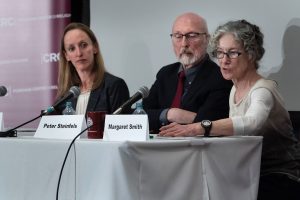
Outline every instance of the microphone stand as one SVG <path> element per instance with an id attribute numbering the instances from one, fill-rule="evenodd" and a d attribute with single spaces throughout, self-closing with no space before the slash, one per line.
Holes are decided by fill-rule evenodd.
<path id="1" fill-rule="evenodd" d="M 42 113 L 38 116 L 18 126 L 13 128 L 6 131 L 0 132 L 0 137 L 17 137 L 17 133 L 16 129 L 17 129 L 37 119 L 41 117 L 47 113 L 44 112 Z"/>

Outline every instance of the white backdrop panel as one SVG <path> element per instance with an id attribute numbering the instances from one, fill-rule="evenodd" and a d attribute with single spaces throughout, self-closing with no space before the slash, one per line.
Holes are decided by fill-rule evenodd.
<path id="1" fill-rule="evenodd" d="M 91 28 L 95 31 L 100 43 L 106 66 L 108 71 L 125 79 L 132 94 L 143 85 L 150 87 L 154 81 L 157 71 L 163 66 L 176 61 L 173 51 L 171 41 L 169 36 L 174 19 L 181 13 L 190 11 L 198 13 L 207 19 L 210 32 L 213 32 L 217 26 L 229 20 L 245 19 L 260 26 L 265 36 L 265 44 L 266 52 L 261 64 L 261 73 L 265 76 L 269 76 L 277 80 L 289 110 L 300 110 L 300 92 L 298 92 L 300 69 L 296 58 L 300 56 L 300 14 L 299 10 L 300 6 L 300 1 L 296 0 L 279 1 L 267 0 L 255 0 L 249 1 L 231 0 L 227 1 L 215 0 L 187 0 L 183 1 L 175 0 L 150 1 L 146 0 L 91 0 Z M 276 75 L 270 74 L 279 71 Z"/>

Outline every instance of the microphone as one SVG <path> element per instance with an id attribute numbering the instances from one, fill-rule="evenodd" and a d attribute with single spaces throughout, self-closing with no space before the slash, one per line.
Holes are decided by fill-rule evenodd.
<path id="1" fill-rule="evenodd" d="M 7 90 L 5 86 L 0 86 L 0 96 L 5 96 L 7 94 Z"/>
<path id="2" fill-rule="evenodd" d="M 143 98 L 146 98 L 149 94 L 149 90 L 146 86 L 142 86 L 133 96 L 128 99 L 130 100 L 128 100 L 115 111 L 114 110 L 113 114 L 120 114 L 126 107 L 127 109 L 129 105 L 130 106 L 137 101 Z"/>
<path id="3" fill-rule="evenodd" d="M 39 118 L 54 111 L 59 106 L 66 101 L 72 98 L 72 97 L 76 97 L 79 96 L 80 92 L 80 91 L 79 87 L 75 86 L 72 86 L 67 94 L 62 98 L 58 101 L 52 106 L 45 110 L 38 116 L 20 125 L 6 131 L 2 132 L 0 132 L 0 137 L 16 137 L 17 135 L 16 129 L 17 129 Z"/>
<path id="4" fill-rule="evenodd" d="M 43 115 L 49 114 L 50 113 L 57 109 L 59 106 L 69 100 L 69 99 L 78 97 L 80 93 L 80 91 L 79 87 L 75 86 L 72 86 L 66 95 L 60 99 L 53 105 L 47 108 L 47 109 L 43 111 Z"/>

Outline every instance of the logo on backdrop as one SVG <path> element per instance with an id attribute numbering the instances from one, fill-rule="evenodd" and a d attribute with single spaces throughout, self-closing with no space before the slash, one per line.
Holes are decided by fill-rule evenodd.
<path id="1" fill-rule="evenodd" d="M 51 52 L 53 53 L 46 53 L 41 55 L 41 63 L 44 64 L 42 63 L 47 63 L 58 62 L 59 60 L 59 53 Z"/>
<path id="2" fill-rule="evenodd" d="M 8 18 L 0 18 L 0 27 L 10 27 L 15 25 L 15 21 L 14 18 L 10 17 Z"/>

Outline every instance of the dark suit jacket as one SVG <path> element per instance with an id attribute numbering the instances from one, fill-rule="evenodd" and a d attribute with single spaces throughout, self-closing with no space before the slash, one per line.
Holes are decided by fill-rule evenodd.
<path id="1" fill-rule="evenodd" d="M 111 74 L 107 73 L 105 73 L 103 82 L 99 87 L 94 90 L 92 90 L 89 99 L 86 112 L 91 111 L 106 111 L 108 115 L 109 114 L 113 113 L 116 109 L 129 99 L 129 91 L 127 86 L 124 80 Z M 78 98 L 71 99 L 73 108 L 76 109 L 77 99 Z M 63 110 L 65 106 L 65 105 L 60 109 Z"/>
<path id="2" fill-rule="evenodd" d="M 229 111 L 229 95 L 232 85 L 232 81 L 228 81 L 223 78 L 220 71 L 219 66 L 208 58 L 204 62 L 199 65 L 199 69 L 193 81 L 181 102 L 181 108 L 190 111 L 198 113 L 194 121 L 194 122 L 198 122 L 204 119 L 215 120 L 228 117 Z M 143 100 L 143 106 L 147 113 L 149 118 L 150 130 L 153 130 L 156 134 L 161 126 L 159 118 L 160 115 L 163 110 L 170 107 L 176 92 L 178 79 L 178 71 L 181 64 L 179 63 L 175 63 L 164 67 L 157 73 L 156 80 L 152 86 L 148 97 Z"/>

